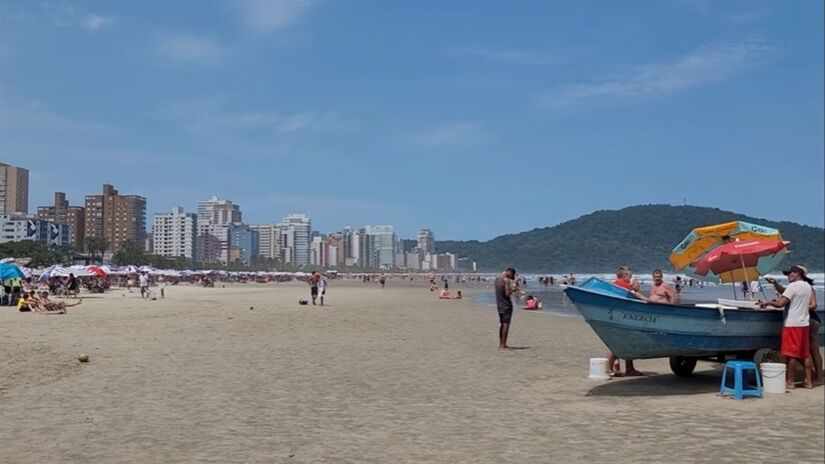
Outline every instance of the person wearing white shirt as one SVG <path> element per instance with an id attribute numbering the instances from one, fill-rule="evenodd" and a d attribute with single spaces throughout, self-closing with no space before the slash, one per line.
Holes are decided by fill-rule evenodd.
<path id="1" fill-rule="evenodd" d="M 810 328 L 809 305 L 811 299 L 812 287 L 807 281 L 805 270 L 799 266 L 793 266 L 782 273 L 788 276 L 789 284 L 781 295 L 770 301 L 759 300 L 758 304 L 762 308 L 769 306 L 780 309 L 788 305 L 788 312 L 782 332 L 781 347 L 781 352 L 786 358 L 786 389 L 795 389 L 794 377 L 796 369 L 800 364 L 804 367 L 805 377 L 803 388 L 813 388 L 812 376 L 813 364 L 810 354 L 809 345 L 810 341 L 809 332 Z"/>

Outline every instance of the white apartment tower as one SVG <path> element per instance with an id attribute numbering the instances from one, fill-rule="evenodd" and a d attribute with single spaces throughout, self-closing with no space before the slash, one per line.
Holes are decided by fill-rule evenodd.
<path id="1" fill-rule="evenodd" d="M 285 264 L 291 264 L 298 267 L 309 266 L 311 254 L 311 222 L 309 217 L 304 214 L 289 214 L 279 226 L 281 237 L 280 241 L 282 262 Z"/>
<path id="2" fill-rule="evenodd" d="M 219 261 L 225 263 L 229 261 L 231 226 L 242 221 L 242 216 L 239 205 L 235 204 L 231 201 L 214 196 L 208 200 L 197 203 L 197 223 L 196 256 L 199 261 Z"/>
<path id="3" fill-rule="evenodd" d="M 366 233 L 369 238 L 368 245 L 370 247 L 369 254 L 373 261 L 370 267 L 377 267 L 385 269 L 393 268 L 395 264 L 396 244 L 396 237 L 394 233 L 394 227 L 390 225 L 381 225 L 377 226 L 366 226 Z"/>
<path id="4" fill-rule="evenodd" d="M 435 253 L 435 238 L 433 233 L 431 229 L 419 229 L 418 236 L 417 245 L 420 252 L 426 254 L 431 253 Z"/>
<path id="5" fill-rule="evenodd" d="M 170 213 L 156 213 L 154 217 L 154 224 L 152 238 L 152 253 L 159 256 L 170 257 L 181 257 L 192 259 L 195 255 L 196 222 L 197 218 L 194 213 L 185 213 L 182 207 L 174 207 Z"/>

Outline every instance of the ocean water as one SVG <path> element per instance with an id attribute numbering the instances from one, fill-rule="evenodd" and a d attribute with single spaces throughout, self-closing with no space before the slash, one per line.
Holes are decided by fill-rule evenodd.
<path id="1" fill-rule="evenodd" d="M 527 276 L 527 286 L 523 288 L 526 295 L 532 295 L 541 300 L 543 308 L 539 313 L 567 317 L 581 317 L 576 308 L 564 294 L 559 285 L 544 287 L 539 285 L 537 276 Z M 682 303 L 716 302 L 719 298 L 728 299 L 744 299 L 738 285 L 735 294 L 731 284 L 713 284 L 705 283 L 703 287 L 683 287 L 680 298 Z M 823 288 L 823 273 L 813 273 L 809 276 L 814 280 L 820 310 L 825 304 L 825 288 Z M 495 307 L 495 300 L 491 283 L 490 291 L 477 294 L 474 298 L 475 302 L 486 306 Z M 759 299 L 771 299 L 776 295 L 772 286 L 766 282 L 762 281 L 763 293 L 758 296 Z M 636 275 L 641 284 L 641 291 L 645 294 L 649 294 L 649 285 L 652 279 L 650 275 Z M 594 275 L 583 275 L 575 275 L 578 285 Z M 616 277 L 608 274 L 599 274 L 595 276 L 611 281 Z M 523 305 L 514 297 L 514 305 L 518 310 Z M 773 276 L 786 285 L 788 281 L 782 276 Z M 673 286 L 673 276 L 666 276 L 666 281 Z"/>

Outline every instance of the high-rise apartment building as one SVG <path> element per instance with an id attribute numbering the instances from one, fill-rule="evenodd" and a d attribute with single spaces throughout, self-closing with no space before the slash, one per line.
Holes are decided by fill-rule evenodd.
<path id="1" fill-rule="evenodd" d="M 267 259 L 280 260 L 280 230 L 278 226 L 274 224 L 264 224 L 262 225 L 250 225 L 249 227 L 257 233 L 258 241 L 258 252 L 260 257 Z"/>
<path id="2" fill-rule="evenodd" d="M 182 207 L 175 207 L 168 213 L 156 213 L 154 217 L 154 224 L 152 236 L 152 253 L 159 256 L 170 257 L 180 257 L 191 259 L 195 257 L 196 229 L 197 216 L 193 213 L 185 213 Z"/>
<path id="3" fill-rule="evenodd" d="M 228 261 L 233 262 L 239 262 L 247 265 L 251 264 L 253 258 L 259 255 L 258 245 L 259 241 L 258 232 L 246 225 L 241 223 L 237 223 L 229 226 L 229 240 Z"/>
<path id="4" fill-rule="evenodd" d="M 394 227 L 390 225 L 382 225 L 378 226 L 366 226 L 366 235 L 372 238 L 369 242 L 372 248 L 369 253 L 371 262 L 369 267 L 376 267 L 384 269 L 389 269 L 394 267 L 395 263 L 396 245 L 397 241 L 394 231 Z"/>
<path id="5" fill-rule="evenodd" d="M 240 210 L 240 206 L 235 204 L 230 200 L 223 199 L 213 195 L 209 200 L 198 202 L 197 207 L 197 214 L 198 224 L 213 224 L 224 225 L 238 223 L 242 222 L 242 214 Z"/>
<path id="6" fill-rule="evenodd" d="M 4 163 L 0 163 L 0 214 L 11 215 L 17 213 L 28 214 L 29 177 L 28 169 L 12 166 Z"/>
<path id="7" fill-rule="evenodd" d="M 11 215 L 0 215 L 0 243 L 23 241 L 29 240 L 38 242 L 48 246 L 64 246 L 69 244 L 69 226 L 65 224 L 60 224 L 47 220 L 38 218 L 32 215 L 18 214 Z"/>
<path id="8" fill-rule="evenodd" d="M 418 233 L 418 248 L 420 252 L 426 254 L 431 253 L 435 253 L 435 238 L 433 233 L 431 229 L 420 229 Z"/>
<path id="9" fill-rule="evenodd" d="M 112 185 L 104 184 L 101 195 L 89 195 L 85 197 L 85 239 L 87 240 L 93 237 L 100 237 L 107 240 L 110 252 L 118 250 L 124 242 L 131 241 L 142 248 L 146 237 L 146 198 L 136 195 L 120 195 Z"/>
<path id="10" fill-rule="evenodd" d="M 39 206 L 37 209 L 37 218 L 53 222 L 57 224 L 64 224 L 68 226 L 69 239 L 69 243 L 76 250 L 85 250 L 85 208 L 80 206 L 70 206 L 68 201 L 64 192 L 54 192 L 54 206 Z"/>
<path id="11" fill-rule="evenodd" d="M 228 200 L 214 196 L 208 200 L 197 203 L 197 235 L 195 248 L 197 260 L 206 262 L 215 261 L 226 263 L 230 261 L 231 233 L 230 228 L 231 224 L 241 224 L 242 216 L 239 206 Z"/>
<path id="12" fill-rule="evenodd" d="M 281 237 L 280 245 L 281 247 L 282 263 L 300 267 L 310 265 L 310 247 L 312 231 L 310 218 L 304 214 L 289 214 L 282 222 L 279 226 Z"/>

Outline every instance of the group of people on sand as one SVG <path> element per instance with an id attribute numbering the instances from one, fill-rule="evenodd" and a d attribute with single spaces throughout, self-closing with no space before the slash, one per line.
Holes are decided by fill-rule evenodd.
<path id="1" fill-rule="evenodd" d="M 26 292 L 22 293 L 17 303 L 17 307 L 20 312 L 39 312 L 61 314 L 66 314 L 69 307 L 77 306 L 83 302 L 81 297 L 75 304 L 68 304 L 63 301 L 50 300 L 48 290 L 42 290 L 39 295 L 36 291 Z"/>
<path id="2" fill-rule="evenodd" d="M 307 279 L 307 283 L 310 287 L 312 305 L 316 305 L 319 298 L 320 300 L 320 306 L 324 306 L 325 295 L 328 281 L 326 276 L 313 270 Z"/>
<path id="3" fill-rule="evenodd" d="M 787 309 L 781 336 L 781 353 L 787 365 L 786 374 L 786 385 L 789 390 L 795 388 L 795 377 L 797 370 L 802 369 L 804 373 L 803 387 L 812 389 L 815 384 L 821 384 L 825 375 L 817 337 L 822 322 L 816 312 L 818 304 L 813 280 L 808 277 L 806 268 L 800 265 L 796 265 L 783 272 L 788 278 L 789 284 L 785 287 L 772 277 L 767 277 L 766 281 L 772 285 L 778 295 L 772 300 L 758 300 L 757 305 L 761 308 Z M 625 289 L 637 298 L 651 302 L 669 304 L 676 304 L 679 300 L 679 293 L 664 281 L 663 272 L 658 269 L 652 272 L 653 281 L 648 295 L 642 294 L 638 283 L 632 277 L 632 273 L 627 266 L 618 267 L 613 284 Z M 644 374 L 634 368 L 632 359 L 625 360 L 625 372 L 622 373 L 618 358 L 611 352 L 608 356 L 608 367 L 611 376 L 636 376 Z"/>
<path id="4" fill-rule="evenodd" d="M 664 276 L 662 270 L 658 269 L 654 270 L 652 274 L 653 282 L 652 282 L 649 295 L 644 295 L 640 290 L 640 284 L 633 277 L 632 271 L 626 266 L 620 266 L 616 271 L 616 278 L 612 283 L 617 286 L 626 290 L 639 299 L 652 302 L 670 304 L 676 304 L 678 300 L 678 294 L 664 280 Z M 622 373 L 619 359 L 613 352 L 609 352 L 607 359 L 608 370 L 611 377 L 630 376 L 640 376 L 644 374 L 636 369 L 632 359 L 625 359 L 625 372 Z"/>

